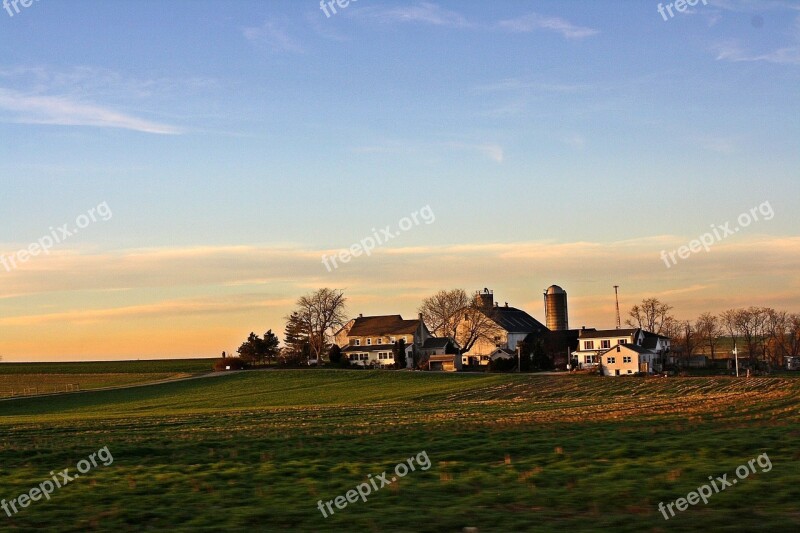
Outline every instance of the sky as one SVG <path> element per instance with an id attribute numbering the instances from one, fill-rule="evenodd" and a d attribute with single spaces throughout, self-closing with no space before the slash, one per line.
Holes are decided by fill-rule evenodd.
<path id="1" fill-rule="evenodd" d="M 707 0 L 683 10 L 653 1 L 353 1 L 323 8 L 315 0 L 267 1 L 36 1 L 29 6 L 9 3 L 0 12 L 0 214 L 0 356 L 5 361 L 30 361 L 204 357 L 235 350 L 251 331 L 282 330 L 297 297 L 324 286 L 346 291 L 349 315 L 392 314 L 413 318 L 422 299 L 441 289 L 494 290 L 496 300 L 523 309 L 544 322 L 542 290 L 554 283 L 568 291 L 570 326 L 608 328 L 615 325 L 613 285 L 619 285 L 622 314 L 644 298 L 656 297 L 672 305 L 677 318 L 691 320 L 701 313 L 757 304 L 800 313 L 800 119 L 800 0 Z"/>

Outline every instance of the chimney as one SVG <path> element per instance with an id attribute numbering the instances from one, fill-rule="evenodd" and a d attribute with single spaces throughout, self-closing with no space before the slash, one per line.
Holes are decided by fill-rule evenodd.
<path id="1" fill-rule="evenodd" d="M 483 308 L 491 308 L 496 304 L 493 300 L 493 292 L 486 287 L 482 292 L 477 292 L 475 296 L 475 300 L 478 305 Z"/>
<path id="2" fill-rule="evenodd" d="M 508 302 L 505 302 L 505 306 L 507 309 L 508 305 Z"/>
<path id="3" fill-rule="evenodd" d="M 359 313 L 359 318 L 363 318 L 363 314 L 361 313 Z"/>
<path id="4" fill-rule="evenodd" d="M 421 321 L 423 321 L 423 314 L 421 313 L 418 314 L 418 319 Z"/>

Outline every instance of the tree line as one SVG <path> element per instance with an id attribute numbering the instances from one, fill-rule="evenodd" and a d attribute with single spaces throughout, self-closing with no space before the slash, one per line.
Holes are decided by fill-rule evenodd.
<path id="1" fill-rule="evenodd" d="M 735 345 L 739 354 L 748 358 L 754 363 L 760 360 L 774 367 L 784 366 L 785 357 L 800 357 L 800 314 L 764 307 L 731 308 L 716 315 L 709 312 L 702 313 L 694 321 L 677 319 L 672 313 L 672 306 L 650 297 L 631 309 L 627 323 L 632 327 L 639 327 L 671 338 L 674 351 L 678 352 L 679 356 L 687 359 L 703 350 L 710 354 L 711 360 L 715 359 L 723 340 L 727 338 Z"/>

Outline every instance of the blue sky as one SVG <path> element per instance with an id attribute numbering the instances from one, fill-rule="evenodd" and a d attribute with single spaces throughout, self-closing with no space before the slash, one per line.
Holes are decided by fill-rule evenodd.
<path id="1" fill-rule="evenodd" d="M 36 268 L 65 280 L 88 267 L 66 262 L 97 260 L 86 275 L 94 280 L 119 277 L 101 266 L 118 257 L 134 274 L 122 284 L 42 285 L 33 266 L 0 280 L 0 312 L 13 318 L 148 305 L 189 298 L 237 297 L 231 286 L 249 286 L 247 295 L 289 300 L 313 286 L 338 285 L 381 295 L 408 315 L 416 307 L 379 283 L 392 252 L 506 245 L 507 250 L 580 245 L 614 248 L 638 242 L 637 251 L 657 258 L 636 274 L 618 275 L 644 295 L 648 283 L 668 292 L 701 285 L 716 295 L 727 289 L 698 272 L 666 276 L 657 259 L 663 241 L 681 243 L 767 200 L 777 215 L 735 243 L 748 258 L 765 239 L 795 246 L 800 186 L 800 1 L 710 0 L 664 21 L 653 1 L 608 2 L 580 1 L 416 2 L 357 0 L 328 19 L 315 1 L 39 1 L 11 16 L 0 10 L 0 174 L 2 178 L 0 248 L 9 254 L 104 200 L 114 210 L 113 220 L 92 226 L 50 256 L 37 258 Z M 406 233 L 385 253 L 362 262 L 375 278 L 318 273 L 320 253 L 345 247 L 429 203 L 437 222 Z M 259 253 L 286 253 L 286 274 L 258 273 L 257 261 L 232 277 L 181 281 L 182 264 L 168 285 L 150 282 L 164 265 L 137 263 L 130 255 L 141 249 L 167 255 L 204 249 L 227 259 L 210 261 L 208 269 L 239 269 Z M 586 296 L 602 289 L 579 285 L 591 275 L 573 274 L 555 258 L 529 279 L 464 275 L 445 280 L 472 290 L 493 283 L 510 291 L 531 286 L 517 303 L 535 304 L 544 285 L 573 282 Z M 439 286 L 440 279 L 400 286 L 415 297 Z M 763 305 L 797 301 L 776 286 Z M 285 307 L 269 315 L 268 324 L 278 330 Z M 587 322 L 606 312 L 587 305 Z M 749 276 L 740 282 L 754 291 L 760 280 Z M 610 262 L 609 279 L 591 280 L 603 287 L 615 276 Z M 250 256 L 229 252 L 230 247 L 246 247 Z M 367 310 L 394 312 L 364 301 Z M 787 285 L 786 272 L 772 278 Z M 465 259 L 450 249 L 446 258 Z M 701 307 L 686 303 L 687 314 Z"/>

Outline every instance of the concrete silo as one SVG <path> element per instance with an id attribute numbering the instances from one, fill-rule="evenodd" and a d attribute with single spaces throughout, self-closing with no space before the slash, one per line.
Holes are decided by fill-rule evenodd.
<path id="1" fill-rule="evenodd" d="M 568 321 L 567 294 L 560 286 L 552 285 L 544 292 L 545 307 L 546 325 L 549 330 L 554 331 L 569 330 Z"/>

